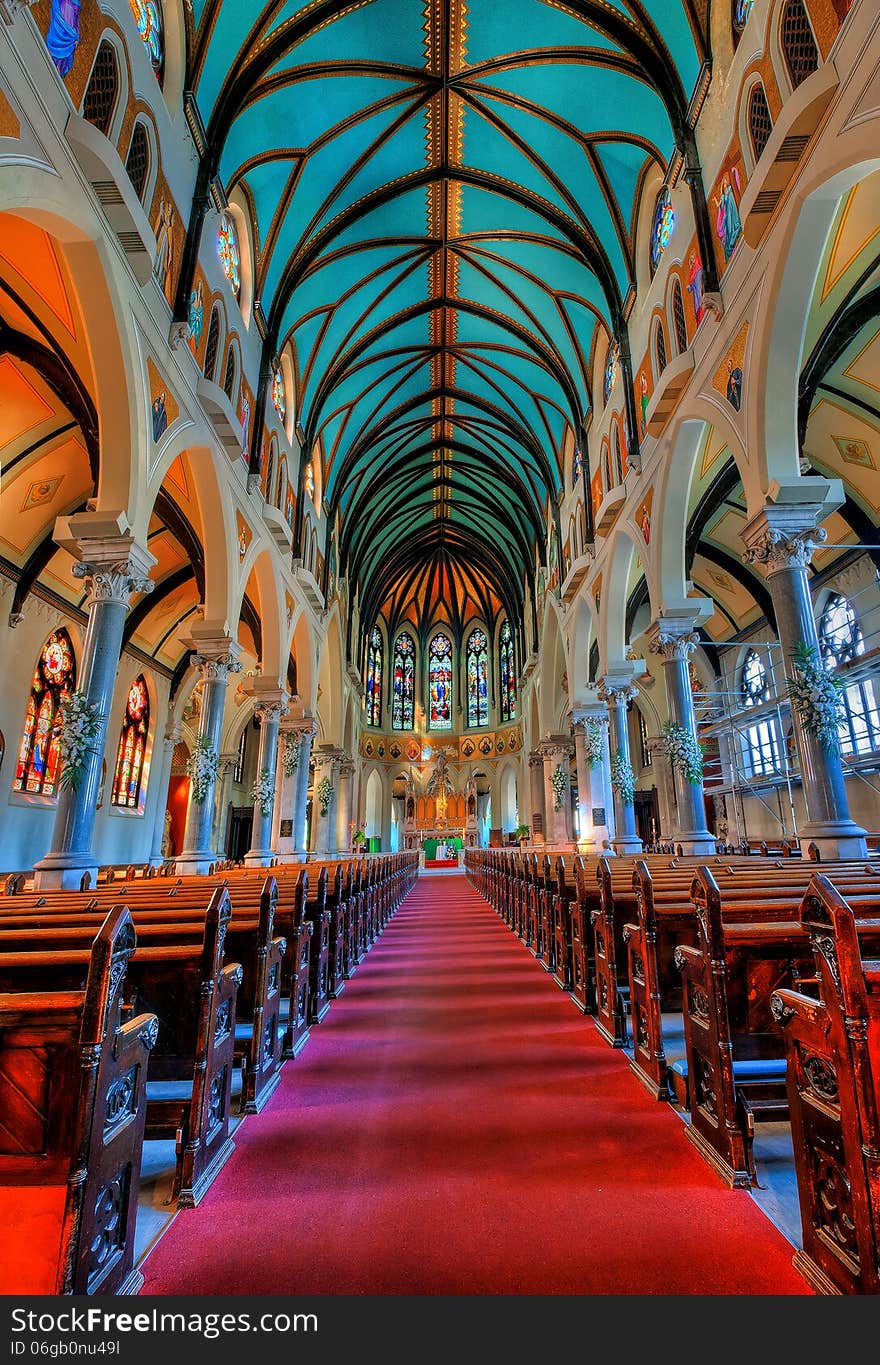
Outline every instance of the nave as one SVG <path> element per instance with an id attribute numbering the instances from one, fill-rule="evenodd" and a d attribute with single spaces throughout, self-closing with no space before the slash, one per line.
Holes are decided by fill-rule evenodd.
<path id="1" fill-rule="evenodd" d="M 668 1106 L 654 1103 L 634 1078 L 623 1056 L 605 1043 L 462 875 L 423 873 L 302 1054 L 283 1069 L 281 1083 L 258 1120 L 246 1118 L 236 1133 L 236 1150 L 197 1209 L 180 1211 L 142 1265 L 145 1294 L 803 1294 L 813 1292 L 791 1265 L 792 1249 L 745 1190 L 728 1190 L 686 1139 L 684 1126 Z"/>

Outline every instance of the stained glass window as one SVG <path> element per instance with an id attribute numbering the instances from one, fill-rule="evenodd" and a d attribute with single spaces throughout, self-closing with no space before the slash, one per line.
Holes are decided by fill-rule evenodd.
<path id="1" fill-rule="evenodd" d="M 67 631 L 62 629 L 52 633 L 41 651 L 34 673 L 12 790 L 37 795 L 51 796 L 56 794 L 59 771 L 59 742 L 60 704 L 75 688 L 75 662 L 72 645 Z"/>
<path id="2" fill-rule="evenodd" d="M 396 730 L 411 730 L 414 726 L 415 654 L 414 642 L 408 633 L 404 632 L 398 636 L 395 646 L 393 662 L 392 687 L 392 728 Z"/>
<path id="3" fill-rule="evenodd" d="M 305 474 L 305 487 L 308 496 L 313 500 L 315 496 L 315 478 L 313 464 L 311 460 L 306 467 Z"/>
<path id="4" fill-rule="evenodd" d="M 578 447 L 575 447 L 572 472 L 573 481 L 573 485 L 577 486 L 579 480 L 582 472 L 582 456 Z"/>
<path id="5" fill-rule="evenodd" d="M 868 677 L 855 679 L 843 693 L 844 717 L 838 729 L 843 750 L 858 754 L 869 753 L 880 748 L 880 715 L 873 683 Z M 820 652 L 827 668 L 835 669 L 842 665 L 850 665 L 865 652 L 864 636 L 851 603 L 842 595 L 834 594 L 829 599 L 822 616 L 819 630 Z"/>
<path id="6" fill-rule="evenodd" d="M 452 729 L 452 645 L 448 636 L 440 631 L 431 641 L 429 649 L 428 679 L 429 683 L 429 727 L 433 729 Z"/>
<path id="7" fill-rule="evenodd" d="M 488 648 L 486 636 L 482 630 L 478 628 L 473 630 L 469 638 L 466 653 L 468 709 L 468 725 L 474 727 L 488 725 Z"/>
<path id="8" fill-rule="evenodd" d="M 501 628 L 499 639 L 499 663 L 501 720 L 506 723 L 513 720 L 516 709 L 516 677 L 513 633 L 509 621 L 505 620 Z"/>
<path id="9" fill-rule="evenodd" d="M 130 687 L 118 746 L 111 801 L 114 806 L 137 809 L 139 805 L 150 717 L 149 697 L 144 675 L 139 675 Z"/>
<path id="10" fill-rule="evenodd" d="M 616 380 L 617 372 L 617 356 L 616 347 L 612 346 L 609 351 L 604 374 L 603 387 L 603 401 L 607 404 L 612 389 Z"/>
<path id="11" fill-rule="evenodd" d="M 744 29 L 754 4 L 754 0 L 732 0 L 732 22 L 734 33 L 737 37 L 741 34 Z"/>
<path id="12" fill-rule="evenodd" d="M 286 400 L 284 382 L 282 371 L 279 367 L 274 370 L 271 389 L 272 401 L 279 418 L 283 423 L 286 413 Z"/>
<path id="13" fill-rule="evenodd" d="M 224 213 L 221 218 L 217 234 L 217 250 L 223 272 L 237 298 L 239 297 L 241 285 L 241 265 L 240 252 L 235 225 L 230 213 Z"/>
<path id="14" fill-rule="evenodd" d="M 367 721 L 371 726 L 379 726 L 381 722 L 381 703 L 383 664 L 382 638 L 378 629 L 374 628 L 370 637 L 365 684 L 365 698 Z"/>
<path id="15" fill-rule="evenodd" d="M 164 62 L 164 43 L 162 17 L 160 0 L 130 0 L 131 9 L 141 38 L 147 51 L 152 67 L 157 79 L 161 80 Z"/>
<path id="16" fill-rule="evenodd" d="M 240 396 L 240 408 L 239 417 L 242 429 L 241 433 L 242 447 L 243 453 L 247 456 L 247 447 L 249 435 L 250 419 L 250 403 L 248 398 L 243 389 Z"/>
<path id="17" fill-rule="evenodd" d="M 651 241 L 650 245 L 652 274 L 657 268 L 661 258 L 673 235 L 675 224 L 675 215 L 668 191 L 665 187 L 659 194 L 655 207 L 651 233 Z"/>

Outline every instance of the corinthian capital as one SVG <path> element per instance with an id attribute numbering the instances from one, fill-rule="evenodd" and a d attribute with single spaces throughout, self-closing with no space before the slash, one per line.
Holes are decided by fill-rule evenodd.
<path id="1" fill-rule="evenodd" d="M 793 568 L 806 568 L 811 560 L 816 544 L 822 544 L 827 538 L 827 532 L 822 526 L 813 526 L 790 535 L 773 528 L 768 528 L 752 541 L 742 557 L 746 564 L 760 564 L 769 576 L 784 569 Z"/>
<path id="2" fill-rule="evenodd" d="M 147 594 L 153 591 L 155 585 L 144 573 L 132 557 L 112 563 L 97 563 L 86 560 L 75 563 L 72 567 L 73 577 L 85 580 L 89 596 L 89 603 L 114 603 L 128 607 L 131 596 L 135 593 Z"/>
<path id="3" fill-rule="evenodd" d="M 237 656 L 231 653 L 208 656 L 197 653 L 190 654 L 190 663 L 197 668 L 203 681 L 226 681 L 230 672 L 235 673 L 241 672 L 242 666 Z"/>
<path id="4" fill-rule="evenodd" d="M 649 643 L 650 652 L 661 657 L 666 662 L 674 660 L 680 661 L 687 660 L 700 643 L 700 636 L 695 630 L 682 634 L 665 630 L 661 623 L 656 629 Z"/>
<path id="5" fill-rule="evenodd" d="M 606 678 L 601 681 L 597 690 L 597 694 L 600 700 L 611 705 L 624 705 L 639 696 L 639 689 L 630 680 L 616 682 Z"/>
<path id="6" fill-rule="evenodd" d="M 261 724 L 279 722 L 282 716 L 286 714 L 287 708 L 287 703 L 281 700 L 269 701 L 263 700 L 254 707 L 254 713 L 258 718 Z"/>

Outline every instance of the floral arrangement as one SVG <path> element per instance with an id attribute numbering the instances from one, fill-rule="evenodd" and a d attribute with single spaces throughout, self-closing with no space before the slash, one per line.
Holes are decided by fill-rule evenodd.
<path id="1" fill-rule="evenodd" d="M 604 727 L 600 721 L 594 718 L 586 719 L 584 728 L 587 744 L 587 756 L 590 769 L 599 765 L 602 760 L 604 748 Z"/>
<path id="2" fill-rule="evenodd" d="M 619 796 L 624 805 L 633 805 L 635 789 L 635 780 L 633 770 L 628 760 L 626 760 L 618 749 L 610 759 L 611 786 Z"/>
<path id="3" fill-rule="evenodd" d="M 262 816 L 267 817 L 272 813 L 274 797 L 274 784 L 268 770 L 264 768 L 253 782 L 251 790 L 252 800 L 259 806 Z"/>
<path id="4" fill-rule="evenodd" d="M 703 746 L 688 727 L 669 722 L 663 728 L 661 734 L 663 750 L 675 770 L 681 773 L 688 783 L 696 785 L 703 781 Z"/>
<path id="5" fill-rule="evenodd" d="M 98 735 L 103 717 L 98 705 L 89 701 L 84 693 L 75 690 L 61 702 L 61 725 L 59 733 L 59 754 L 63 767 L 59 781 L 59 788 L 76 792 L 82 783 L 88 754 L 94 752 L 94 742 Z"/>
<path id="6" fill-rule="evenodd" d="M 568 786 L 568 777 L 561 764 L 557 764 L 551 776 L 550 782 L 554 793 L 554 809 L 558 811 L 563 808 L 565 793 Z"/>
<path id="7" fill-rule="evenodd" d="M 357 828 L 352 837 L 352 841 L 355 846 L 358 846 L 367 842 L 367 837 L 365 831 L 361 828 Z"/>
<path id="8" fill-rule="evenodd" d="M 285 778 L 291 777 L 298 769 L 300 745 L 298 736 L 291 733 L 284 733 L 282 741 L 282 773 Z"/>
<path id="9" fill-rule="evenodd" d="M 329 777 L 325 776 L 318 785 L 316 794 L 320 807 L 321 815 L 326 816 L 328 812 L 331 798 L 333 793 L 333 785 Z"/>
<path id="10" fill-rule="evenodd" d="M 200 734 L 197 738 L 195 746 L 187 762 L 186 769 L 191 781 L 191 790 L 194 802 L 203 805 L 209 789 L 216 780 L 219 769 L 219 755 L 211 746 L 206 737 Z"/>
<path id="11" fill-rule="evenodd" d="M 790 700 L 804 730 L 816 736 L 823 748 L 830 753 L 838 753 L 840 749 L 839 725 L 844 715 L 843 682 L 836 674 L 825 668 L 815 647 L 799 642 L 793 654 L 792 675 L 787 681 Z"/>
<path id="12" fill-rule="evenodd" d="M 531 833 L 530 826 L 526 824 L 518 824 L 514 831 L 514 836 L 520 840 L 528 840 Z"/>

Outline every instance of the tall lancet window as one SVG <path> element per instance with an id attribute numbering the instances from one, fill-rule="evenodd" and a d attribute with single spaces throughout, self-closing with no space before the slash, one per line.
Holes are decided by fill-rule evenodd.
<path id="1" fill-rule="evenodd" d="M 516 709 L 516 677 L 513 633 L 509 621 L 505 620 L 501 628 L 499 639 L 499 663 L 501 720 L 505 723 L 513 720 Z"/>
<path id="2" fill-rule="evenodd" d="M 406 632 L 402 632 L 397 639 L 394 650 L 392 680 L 392 728 L 396 730 L 411 730 L 414 726 L 415 647 L 411 636 Z"/>
<path id="3" fill-rule="evenodd" d="M 59 773 L 59 729 L 61 717 L 60 708 L 62 701 L 75 689 L 76 669 L 72 643 L 66 630 L 61 629 L 52 633 L 40 653 L 34 672 L 12 789 L 34 795 L 56 796 Z"/>
<path id="4" fill-rule="evenodd" d="M 452 645 L 448 636 L 440 631 L 432 640 L 429 649 L 428 679 L 429 683 L 429 726 L 433 729 L 452 729 Z"/>
<path id="5" fill-rule="evenodd" d="M 383 671 L 383 652 L 381 635 L 378 629 L 374 628 L 370 637 L 365 684 L 365 699 L 368 725 L 379 726 L 381 722 L 381 702 Z"/>
<path id="6" fill-rule="evenodd" d="M 114 806 L 137 809 L 139 805 L 150 717 L 148 689 L 143 675 L 139 675 L 132 684 L 128 696 L 125 714 L 119 740 L 111 801 Z"/>
<path id="7" fill-rule="evenodd" d="M 469 638 L 466 654 L 468 706 L 468 726 L 473 727 L 488 725 L 488 646 L 486 637 L 483 631 L 478 628 L 473 630 Z"/>

